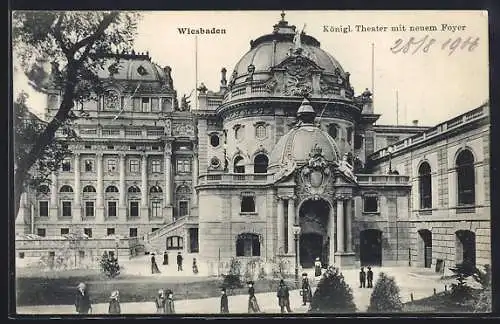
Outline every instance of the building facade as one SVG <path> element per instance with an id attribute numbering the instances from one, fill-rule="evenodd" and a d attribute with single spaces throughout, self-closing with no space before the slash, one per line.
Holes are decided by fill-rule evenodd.
<path id="1" fill-rule="evenodd" d="M 348 267 L 358 265 L 410 265 L 428 267 L 466 262 L 477 264 L 490 264 L 489 108 L 487 104 L 433 127 L 380 125 L 368 89 L 357 96 L 350 83 L 350 76 L 335 58 L 321 48 L 318 39 L 302 33 L 282 18 L 269 34 L 252 41 L 248 52 L 237 62 L 228 82 L 225 67 L 221 71 L 220 89 L 211 92 L 202 84 L 197 90 L 198 108 L 191 109 L 190 98 L 185 95 L 178 102 L 170 67 L 162 68 L 152 62 L 148 54 L 116 54 L 101 74 L 107 90 L 98 102 L 79 103 L 89 117 L 77 120 L 76 130 L 82 140 L 71 147 L 74 153 L 51 178 L 51 183 L 24 194 L 15 233 L 29 233 L 47 237 L 83 232 L 90 240 L 116 235 L 130 239 L 130 252 L 140 246 L 150 251 L 177 250 L 195 254 L 202 263 L 213 265 L 235 257 L 245 260 L 257 259 L 266 262 L 280 258 L 296 261 L 303 267 L 310 267 L 317 256 L 325 263 Z M 48 97 L 48 117 L 57 111 L 60 94 L 55 90 Z"/>

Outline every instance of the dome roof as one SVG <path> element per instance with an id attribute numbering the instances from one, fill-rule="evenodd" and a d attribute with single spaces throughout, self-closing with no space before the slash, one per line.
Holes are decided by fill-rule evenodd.
<path id="1" fill-rule="evenodd" d="M 329 134 L 313 124 L 302 124 L 297 127 L 289 131 L 288 133 L 281 137 L 271 153 L 270 157 L 269 168 L 278 167 L 292 161 L 298 164 L 305 164 L 310 158 L 310 154 L 315 147 L 320 148 L 325 159 L 329 162 L 335 162 L 339 160 L 340 153 L 334 140 Z"/>
<path id="2" fill-rule="evenodd" d="M 170 78 L 170 67 L 163 68 L 152 62 L 148 54 L 116 54 L 111 56 L 105 63 L 102 69 L 98 70 L 98 76 L 103 79 L 111 78 L 115 80 L 140 81 L 157 81 L 164 82 Z"/>
<path id="3" fill-rule="evenodd" d="M 254 73 L 263 72 L 268 72 L 270 68 L 277 65 L 288 57 L 290 52 L 294 45 L 293 41 L 294 39 L 296 27 L 292 25 L 288 25 L 287 21 L 282 20 L 274 26 L 274 30 L 272 34 L 264 35 L 251 42 L 251 48 L 239 61 L 235 66 L 232 76 L 235 84 L 242 82 L 246 79 L 242 76 L 248 75 L 248 67 L 252 64 L 255 68 Z M 311 60 L 323 69 L 323 72 L 332 74 L 337 71 L 344 77 L 345 72 L 339 62 L 330 54 L 320 48 L 320 44 L 314 37 L 301 33 L 301 47 Z"/>

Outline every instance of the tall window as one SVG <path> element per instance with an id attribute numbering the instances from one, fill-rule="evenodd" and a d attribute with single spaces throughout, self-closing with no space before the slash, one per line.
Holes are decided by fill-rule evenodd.
<path id="1" fill-rule="evenodd" d="M 92 238 L 92 228 L 84 228 L 84 234 L 90 238 Z"/>
<path id="2" fill-rule="evenodd" d="M 419 174 L 419 184 L 420 206 L 421 209 L 428 209 L 432 208 L 432 193 L 431 174 L 431 170 L 430 166 L 426 161 L 420 165 L 418 172 Z"/>
<path id="3" fill-rule="evenodd" d="M 218 147 L 220 143 L 220 140 L 218 134 L 211 134 L 210 137 L 210 143 L 212 147 Z"/>
<path id="4" fill-rule="evenodd" d="M 161 208 L 161 202 L 159 201 L 152 201 L 152 217 L 162 217 Z"/>
<path id="5" fill-rule="evenodd" d="M 260 124 L 256 126 L 256 136 L 258 139 L 262 139 L 266 137 L 266 126 L 264 124 Z"/>
<path id="6" fill-rule="evenodd" d="M 117 215 L 117 202 L 115 201 L 108 201 L 107 204 L 108 217 L 116 217 Z"/>
<path id="7" fill-rule="evenodd" d="M 129 167 L 130 173 L 136 173 L 140 172 L 139 161 L 140 160 L 134 159 L 133 159 L 129 161 Z"/>
<path id="8" fill-rule="evenodd" d="M 237 156 L 234 161 L 234 173 L 245 173 L 245 169 L 244 160 L 241 156 Z"/>
<path id="9" fill-rule="evenodd" d="M 116 171 L 117 167 L 117 163 L 115 159 L 111 159 L 107 160 L 107 168 L 108 172 L 110 172 L 111 173 Z"/>
<path id="10" fill-rule="evenodd" d="M 94 202 L 92 201 L 86 201 L 85 204 L 85 216 L 88 217 L 93 217 L 95 215 L 94 212 Z"/>
<path id="11" fill-rule="evenodd" d="M 130 228 L 129 231 L 129 237 L 137 237 L 137 228 Z"/>
<path id="12" fill-rule="evenodd" d="M 371 196 L 365 196 L 363 202 L 363 211 L 367 213 L 374 213 L 378 212 L 378 200 L 377 196 L 373 195 L 374 196 L 370 195 Z"/>
<path id="13" fill-rule="evenodd" d="M 107 234 L 108 236 L 116 234 L 115 233 L 115 228 L 107 228 Z"/>
<path id="14" fill-rule="evenodd" d="M 352 143 L 353 133 L 353 129 L 352 127 L 348 127 L 347 130 L 347 140 L 348 144 L 351 144 Z"/>
<path id="15" fill-rule="evenodd" d="M 475 189 L 474 158 L 472 154 L 469 150 L 463 150 L 458 156 L 456 160 L 456 168 L 458 180 L 458 205 L 473 205 L 475 202 Z"/>
<path id="16" fill-rule="evenodd" d="M 361 149 L 361 148 L 363 144 L 363 136 L 358 134 L 357 133 L 354 137 L 354 148 L 357 149 Z"/>
<path id="17" fill-rule="evenodd" d="M 137 201 L 131 201 L 130 204 L 130 217 L 138 217 L 139 215 L 139 202 Z"/>
<path id="18" fill-rule="evenodd" d="M 255 212 L 255 198 L 254 194 L 249 192 L 250 193 L 243 193 L 241 199 L 241 212 Z"/>
<path id="19" fill-rule="evenodd" d="M 160 160 L 152 160 L 151 163 L 151 172 L 156 173 L 160 173 L 161 171 L 161 167 Z"/>
<path id="20" fill-rule="evenodd" d="M 177 161 L 177 173 L 187 173 L 191 172 L 191 160 L 186 158 L 182 159 L 183 158 L 179 158 Z"/>
<path id="21" fill-rule="evenodd" d="M 254 173 L 267 173 L 268 161 L 268 157 L 264 154 L 258 154 L 254 159 Z"/>
<path id="22" fill-rule="evenodd" d="M 142 98 L 142 111 L 144 112 L 148 112 L 150 110 L 149 107 L 150 102 L 149 98 Z"/>
<path id="23" fill-rule="evenodd" d="M 336 124 L 330 124 L 328 127 L 328 134 L 334 139 L 336 139 L 338 135 L 338 128 Z"/>
<path id="24" fill-rule="evenodd" d="M 64 159 L 61 165 L 61 168 L 63 172 L 70 172 L 71 170 L 71 160 L 69 159 Z"/>
<path id="25" fill-rule="evenodd" d="M 46 235 L 46 229 L 44 228 L 37 228 L 37 235 L 41 237 L 45 237 Z"/>
<path id="26" fill-rule="evenodd" d="M 85 172 L 93 172 L 94 170 L 94 161 L 89 159 L 87 160 L 85 160 Z"/>
<path id="27" fill-rule="evenodd" d="M 188 201 L 179 201 L 179 217 L 185 216 L 188 215 Z"/>
<path id="28" fill-rule="evenodd" d="M 63 201 L 62 204 L 62 216 L 65 217 L 70 217 L 72 216 L 71 207 L 71 201 Z"/>
<path id="29" fill-rule="evenodd" d="M 237 140 L 241 140 L 243 137 L 243 127 L 240 125 L 235 125 L 234 127 L 234 131 L 235 137 Z"/>
<path id="30" fill-rule="evenodd" d="M 158 98 L 151 98 L 151 111 L 160 111 L 159 100 Z"/>
<path id="31" fill-rule="evenodd" d="M 39 201 L 38 209 L 39 213 L 39 217 L 48 217 L 49 215 L 49 202 L 47 201 Z"/>
<path id="32" fill-rule="evenodd" d="M 244 256 L 248 257 L 253 256 L 260 256 L 260 243 L 259 236 L 255 234 L 251 233 L 244 233 L 238 235 L 236 243 L 236 256 Z"/>

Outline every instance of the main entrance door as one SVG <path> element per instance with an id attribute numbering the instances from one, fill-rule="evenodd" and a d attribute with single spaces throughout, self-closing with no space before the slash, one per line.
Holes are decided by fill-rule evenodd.
<path id="1" fill-rule="evenodd" d="M 309 268 L 313 267 L 315 258 L 322 256 L 323 242 L 323 236 L 315 233 L 308 233 L 300 235 L 300 256 L 301 264 L 303 268 Z"/>
<path id="2" fill-rule="evenodd" d="M 328 264 L 328 235 L 328 231 L 330 208 L 328 203 L 323 200 L 308 200 L 303 202 L 299 210 L 301 233 L 299 243 L 299 253 L 300 263 L 303 268 L 309 268 L 313 267 L 315 259 L 319 257 L 323 264 Z"/>
<path id="3" fill-rule="evenodd" d="M 361 231 L 360 236 L 360 260 L 362 266 L 382 266 L 382 234 L 381 230 L 371 229 Z"/>

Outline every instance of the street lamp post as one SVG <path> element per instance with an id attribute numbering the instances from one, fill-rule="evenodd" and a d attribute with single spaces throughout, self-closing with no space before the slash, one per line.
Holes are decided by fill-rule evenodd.
<path id="1" fill-rule="evenodd" d="M 295 284 L 298 289 L 299 285 L 299 273 L 298 275 L 299 269 L 299 243 L 299 235 L 301 230 L 300 226 L 294 224 L 293 229 L 295 244 Z"/>

